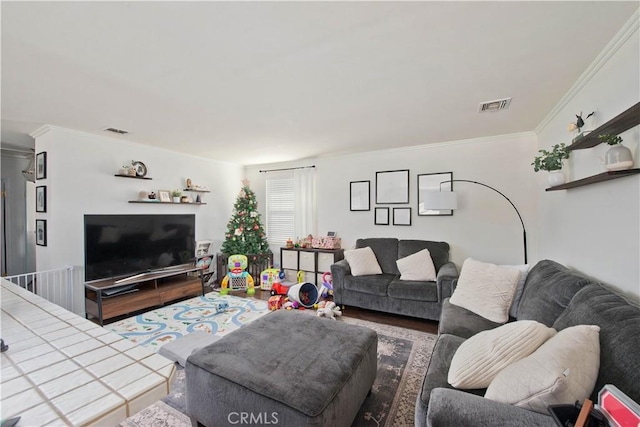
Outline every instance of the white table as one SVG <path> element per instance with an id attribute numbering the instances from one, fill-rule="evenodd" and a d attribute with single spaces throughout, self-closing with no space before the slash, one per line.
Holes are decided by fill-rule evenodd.
<path id="1" fill-rule="evenodd" d="M 10 349 L 1 354 L 1 419 L 22 416 L 17 426 L 99 425 L 104 426 L 115 425 L 167 395 L 175 370 L 173 362 L 147 349 L 135 345 L 122 337 L 2 279 L 0 299 L 1 311 L 0 335 Z"/>

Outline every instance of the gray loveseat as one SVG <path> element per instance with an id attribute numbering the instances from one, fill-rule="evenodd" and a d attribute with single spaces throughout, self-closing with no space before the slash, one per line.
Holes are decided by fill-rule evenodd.
<path id="1" fill-rule="evenodd" d="M 356 248 L 370 247 L 374 252 L 383 273 L 378 275 L 352 276 L 347 260 L 342 260 L 331 266 L 334 291 L 334 301 L 339 305 L 345 305 L 433 320 L 438 320 L 441 313 L 442 302 L 451 295 L 454 281 L 458 276 L 457 268 L 449 259 L 449 245 L 444 242 L 417 240 L 399 240 L 395 238 L 370 238 L 357 240 Z M 400 276 L 396 263 L 397 260 L 425 249 L 429 249 L 437 274 L 437 280 L 431 282 L 399 280 Z"/>
<path id="2" fill-rule="evenodd" d="M 606 384 L 613 384 L 635 401 L 640 402 L 640 314 L 640 307 L 611 292 L 603 286 L 573 272 L 553 261 L 545 260 L 536 264 L 528 274 L 523 294 L 517 309 L 517 320 L 535 320 L 559 330 L 581 324 L 596 325 L 600 327 L 600 340 L 601 354 L 599 374 L 591 399 L 597 403 L 597 392 Z M 483 398 L 485 390 L 455 390 L 448 384 L 447 377 L 452 358 L 456 350 L 466 339 L 479 332 L 500 326 L 469 311 L 451 304 L 446 300 L 443 305 L 438 337 L 424 381 L 416 403 L 415 426 L 462 426 L 466 425 L 515 427 L 556 426 L 552 417 L 514 406 Z"/>

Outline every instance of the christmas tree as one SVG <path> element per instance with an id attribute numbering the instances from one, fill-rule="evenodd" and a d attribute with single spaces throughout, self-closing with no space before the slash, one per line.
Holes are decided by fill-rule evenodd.
<path id="1" fill-rule="evenodd" d="M 240 254 L 258 254 L 271 253 L 266 239 L 266 235 L 261 222 L 261 217 L 257 210 L 257 204 L 255 194 L 250 188 L 248 180 L 243 180 L 241 189 L 234 205 L 232 216 L 227 225 L 227 231 L 225 235 L 225 240 L 222 245 L 222 252 L 227 255 Z"/>

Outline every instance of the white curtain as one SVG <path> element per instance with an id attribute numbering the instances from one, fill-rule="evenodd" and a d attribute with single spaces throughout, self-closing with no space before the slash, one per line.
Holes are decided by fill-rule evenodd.
<path id="1" fill-rule="evenodd" d="M 300 239 L 310 234 L 315 236 L 317 232 L 316 219 L 316 202 L 315 179 L 315 168 L 294 169 L 295 217 L 295 233 Z"/>

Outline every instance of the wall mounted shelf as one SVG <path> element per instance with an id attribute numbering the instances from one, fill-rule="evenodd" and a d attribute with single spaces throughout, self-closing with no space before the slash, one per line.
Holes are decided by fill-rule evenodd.
<path id="1" fill-rule="evenodd" d="M 639 124 L 640 124 L 640 102 L 639 102 L 617 116 L 597 128 L 588 134 L 578 139 L 567 147 L 570 151 L 574 150 L 592 148 L 602 143 L 598 137 L 599 135 L 610 134 L 617 135 Z"/>
<path id="2" fill-rule="evenodd" d="M 152 180 L 152 178 L 148 177 L 144 177 L 125 175 L 115 174 L 114 176 L 118 177 L 135 179 L 150 180 Z"/>
<path id="3" fill-rule="evenodd" d="M 610 171 L 606 172 L 596 175 L 574 181 L 568 182 L 564 184 L 548 188 L 544 191 L 551 191 L 564 190 L 606 181 L 625 177 L 633 175 L 640 174 L 640 169 L 636 168 L 635 169 L 631 169 L 619 171 Z"/>
<path id="4" fill-rule="evenodd" d="M 158 204 L 162 204 L 183 205 L 206 205 L 206 203 L 199 202 L 183 203 L 166 202 L 154 201 L 156 202 L 148 201 L 142 201 L 138 200 L 136 201 L 130 201 L 127 203 L 136 203 L 152 205 Z"/>
<path id="5" fill-rule="evenodd" d="M 206 190 L 192 189 L 186 188 L 182 190 L 186 192 L 208 193 L 210 192 L 210 190 Z"/>

